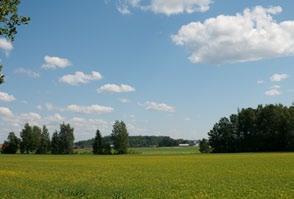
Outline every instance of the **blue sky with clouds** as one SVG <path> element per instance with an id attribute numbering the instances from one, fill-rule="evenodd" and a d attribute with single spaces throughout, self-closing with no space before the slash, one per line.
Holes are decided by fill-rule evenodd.
<path id="1" fill-rule="evenodd" d="M 111 133 L 111 126 L 114 120 L 122 120 L 126 122 L 131 135 L 167 135 L 178 138 L 198 139 L 206 136 L 207 132 L 220 117 L 236 112 L 238 108 L 251 106 L 255 107 L 259 104 L 278 103 L 289 105 L 293 102 L 294 92 L 293 82 L 294 48 L 294 26 L 293 1 L 288 0 L 278 1 L 229 1 L 191 0 L 108 0 L 102 1 L 90 0 L 86 1 L 74 0 L 68 1 L 46 0 L 42 1 L 26 0 L 21 3 L 20 13 L 31 17 L 30 25 L 20 28 L 15 42 L 11 43 L 0 38 L 0 55 L 7 81 L 0 87 L 0 142 L 5 139 L 9 131 L 19 132 L 25 122 L 39 125 L 46 124 L 53 132 L 61 122 L 70 122 L 75 128 L 76 141 L 94 137 L 95 129 L 100 128 L 104 135 Z"/>

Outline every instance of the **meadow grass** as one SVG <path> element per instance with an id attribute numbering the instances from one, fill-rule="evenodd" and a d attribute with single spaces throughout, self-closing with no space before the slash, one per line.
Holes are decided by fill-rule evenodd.
<path id="1" fill-rule="evenodd" d="M 246 153 L 242 154 L 210 154 L 158 155 L 133 155 L 111 156 L 75 155 L 0 155 L 0 188 L 1 198 L 124 198 L 239 198 L 264 198 L 268 199 L 285 198 L 294 198 L 294 153 Z"/>

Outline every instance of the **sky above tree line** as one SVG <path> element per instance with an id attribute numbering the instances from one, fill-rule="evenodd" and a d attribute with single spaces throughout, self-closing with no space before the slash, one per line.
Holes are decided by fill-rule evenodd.
<path id="1" fill-rule="evenodd" d="M 104 136 L 111 133 L 112 125 L 115 120 L 124 120 L 127 125 L 130 135 L 166 135 L 176 138 L 198 139 L 204 137 L 218 119 L 236 112 L 238 108 L 255 107 L 259 104 L 280 103 L 291 106 L 294 95 L 293 77 L 294 53 L 294 16 L 293 12 L 294 2 L 290 0 L 227 1 L 195 0 L 90 0 L 86 1 L 74 0 L 69 1 L 51 0 L 36 1 L 26 0 L 21 3 L 19 11 L 21 15 L 30 16 L 31 20 L 29 25 L 21 27 L 13 43 L 0 37 L 0 57 L 6 77 L 6 82 L 0 86 L 0 142 L 4 140 L 10 131 L 14 131 L 18 134 L 26 122 L 38 125 L 47 125 L 51 133 L 63 122 L 70 123 L 75 129 L 76 140 L 92 138 L 98 127 Z"/>

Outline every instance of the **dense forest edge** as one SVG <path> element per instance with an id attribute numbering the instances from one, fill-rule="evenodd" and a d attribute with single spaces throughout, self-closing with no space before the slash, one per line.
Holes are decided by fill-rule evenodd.
<path id="1" fill-rule="evenodd" d="M 25 154 L 49 154 L 73 154 L 75 149 L 92 148 L 93 154 L 127 154 L 129 147 L 161 147 L 188 146 L 199 145 L 199 151 L 203 153 L 225 153 L 248 152 L 273 152 L 294 151 L 294 105 L 290 106 L 284 106 L 280 104 L 272 105 L 260 105 L 256 108 L 245 108 L 238 110 L 237 114 L 232 114 L 228 117 L 224 117 L 219 120 L 208 133 L 208 139 L 204 138 L 198 141 L 180 139 L 176 139 L 166 136 L 129 136 L 126 124 L 122 121 L 116 121 L 113 125 L 112 135 L 104 136 L 104 138 L 98 128 L 95 138 L 74 143 L 74 129 L 68 124 L 60 124 L 60 131 L 55 131 L 50 139 L 48 130 L 46 126 L 41 127 L 26 124 L 20 133 L 20 138 L 17 137 L 14 132 L 10 132 L 6 140 L 1 147 L 1 153 L 8 154 L 14 154 L 18 152 Z"/>

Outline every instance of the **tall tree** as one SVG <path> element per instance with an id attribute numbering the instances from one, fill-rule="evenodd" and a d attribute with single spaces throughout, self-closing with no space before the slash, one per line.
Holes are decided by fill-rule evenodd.
<path id="1" fill-rule="evenodd" d="M 7 139 L 2 146 L 2 150 L 1 152 L 5 154 L 15 154 L 17 151 L 19 147 L 20 140 L 19 139 L 14 133 L 15 132 L 10 132 Z"/>
<path id="2" fill-rule="evenodd" d="M 113 126 L 112 135 L 111 135 L 115 151 L 119 154 L 125 154 L 127 153 L 128 145 L 128 132 L 125 123 L 122 121 L 116 121 Z"/>
<path id="3" fill-rule="evenodd" d="M 31 142 L 32 148 L 32 152 L 36 152 L 38 147 L 40 144 L 41 139 L 41 135 L 42 131 L 41 128 L 35 125 L 32 128 L 32 144 Z"/>
<path id="4" fill-rule="evenodd" d="M 50 150 L 50 139 L 48 130 L 46 126 L 44 125 L 42 129 L 42 132 L 40 136 L 40 141 L 36 151 L 36 153 L 41 154 L 45 154 L 49 152 Z"/>
<path id="5" fill-rule="evenodd" d="M 20 3 L 20 0 L 1 0 L 0 3 L 0 36 L 12 41 L 15 39 L 15 35 L 17 34 L 17 26 L 24 24 L 28 24 L 29 20 L 30 22 L 30 17 L 19 16 L 18 13 L 18 7 Z M 2 66 L 0 63 L 0 84 L 4 82 L 4 76 L 2 73 Z"/>
<path id="6" fill-rule="evenodd" d="M 55 131 L 52 136 L 51 143 L 51 153 L 54 154 L 59 154 L 61 153 L 60 148 L 60 141 L 59 136 L 57 131 Z"/>
<path id="7" fill-rule="evenodd" d="M 74 129 L 70 127 L 70 124 L 64 124 L 64 123 L 60 125 L 59 139 L 60 143 L 60 152 L 63 154 L 69 154 L 73 153 L 74 137 L 74 133 L 73 135 Z"/>
<path id="8" fill-rule="evenodd" d="M 20 134 L 21 140 L 20 149 L 21 153 L 31 153 L 29 152 L 33 151 L 33 138 L 34 140 L 33 135 L 33 130 L 31 126 L 27 123 L 26 123 Z"/>
<path id="9" fill-rule="evenodd" d="M 96 133 L 96 135 L 94 139 L 93 146 L 92 145 L 93 149 L 93 153 L 96 154 L 101 154 L 103 153 L 102 138 L 101 134 L 99 130 L 97 130 Z"/>

